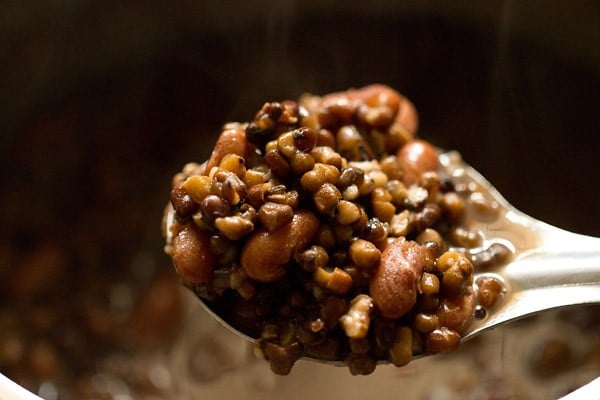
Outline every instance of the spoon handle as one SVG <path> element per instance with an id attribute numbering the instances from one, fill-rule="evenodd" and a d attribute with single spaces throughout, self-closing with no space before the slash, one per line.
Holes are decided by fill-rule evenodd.
<path id="1" fill-rule="evenodd" d="M 557 299 L 545 299 L 545 303 L 554 302 L 560 305 L 580 304 L 591 302 L 600 302 L 600 238 L 596 238 L 569 232 L 542 223 L 540 247 L 522 253 L 512 262 L 507 266 L 503 274 L 515 292 L 532 291 L 540 290 L 549 295 L 560 297 Z M 581 294 L 566 298 L 561 298 L 564 293 L 568 293 L 575 289 L 585 292 L 586 288 L 595 290 L 591 290 L 592 297 L 585 297 Z"/>
<path id="2" fill-rule="evenodd" d="M 543 311 L 566 306 L 585 304 L 600 304 L 600 238 L 571 233 L 544 223 L 517 212 L 511 212 L 509 216 L 513 227 L 519 227 L 521 243 L 516 246 L 519 250 L 515 259 L 498 272 L 504 279 L 510 292 L 505 301 L 484 320 L 474 322 L 462 340 L 467 340 L 480 332 L 510 321 L 515 320 Z"/>
<path id="3" fill-rule="evenodd" d="M 511 295 L 506 304 L 486 322 L 487 327 L 530 315 L 537 312 L 570 305 L 600 303 L 600 238 L 597 238 L 571 233 L 540 222 L 536 227 L 541 236 L 541 242 L 539 247 L 519 254 L 515 260 L 506 266 L 502 273 L 508 284 Z"/>

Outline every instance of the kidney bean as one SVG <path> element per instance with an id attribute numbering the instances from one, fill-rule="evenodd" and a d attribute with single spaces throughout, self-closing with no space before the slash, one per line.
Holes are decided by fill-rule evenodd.
<path id="1" fill-rule="evenodd" d="M 456 296 L 442 298 L 435 314 L 438 316 L 440 326 L 444 326 L 461 334 L 462 334 L 472 321 L 475 302 L 473 291 L 470 287 L 464 294 Z"/>
<path id="2" fill-rule="evenodd" d="M 400 164 L 404 170 L 403 182 L 408 186 L 417 183 L 421 174 L 427 171 L 433 171 L 437 169 L 439 164 L 437 152 L 432 145 L 422 140 L 412 140 L 400 148 L 397 154 Z"/>
<path id="3" fill-rule="evenodd" d="M 380 263 L 372 278 L 370 284 L 370 292 L 375 304 L 383 317 L 393 319 L 398 318 L 410 311 L 416 302 L 418 283 L 426 262 L 426 250 L 415 242 L 399 238 L 389 243 L 382 254 Z"/>
<path id="4" fill-rule="evenodd" d="M 311 212 L 302 210 L 295 214 L 291 222 L 272 232 L 265 229 L 259 229 L 252 233 L 244 245 L 241 256 L 241 265 L 251 278 L 261 282 L 274 282 L 285 275 L 285 267 L 295 253 L 304 250 L 307 246 L 315 238 L 318 231 L 319 219 Z"/>
<path id="5" fill-rule="evenodd" d="M 218 166 L 224 157 L 229 154 L 235 154 L 244 158 L 254 147 L 247 141 L 245 131 L 239 128 L 232 128 L 230 129 L 226 129 L 221 133 L 209 158 L 206 165 L 206 173 L 208 174 L 212 168 Z"/>
<path id="6" fill-rule="evenodd" d="M 191 286 L 205 284 L 211 281 L 216 263 L 216 257 L 211 251 L 210 238 L 209 234 L 196 228 L 194 224 L 188 224 L 172 239 L 172 258 L 175 268 L 185 284 Z"/>

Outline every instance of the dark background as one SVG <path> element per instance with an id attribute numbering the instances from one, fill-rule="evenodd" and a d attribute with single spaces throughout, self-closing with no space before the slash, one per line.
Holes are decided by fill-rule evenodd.
<path id="1" fill-rule="evenodd" d="M 185 162 L 205 160 L 223 121 L 249 119 L 264 101 L 297 98 L 302 92 L 324 93 L 379 81 L 398 89 L 416 104 L 421 120 L 420 136 L 442 147 L 461 150 L 464 158 L 486 176 L 513 205 L 532 216 L 569 230 L 600 237 L 599 186 L 597 156 L 600 145 L 598 111 L 600 100 L 600 10 L 597 1 L 549 2 L 492 1 L 458 5 L 451 1 L 291 2 L 169 2 L 75 1 L 49 1 L 2 4 L 0 11 L 0 152 L 2 228 L 0 234 L 0 307 L 14 336 L 27 336 L 18 362 L 0 359 L 0 370 L 35 388 L 45 370 L 31 376 L 31 345 L 41 341 L 57 352 L 67 353 L 62 381 L 95 368 L 94 360 L 114 348 L 137 348 L 149 329 L 128 310 L 114 316 L 114 285 L 126 285 L 136 305 L 157 279 L 172 279 L 169 260 L 162 254 L 161 215 L 169 193 L 171 177 Z M 101 342 L 83 362 L 79 357 L 88 340 Z M 163 344 L 169 331 L 156 333 L 155 341 Z M 69 366 L 71 358 L 79 360 L 76 367 Z M 42 309 L 42 322 L 33 319 Z M 178 319 L 168 322 L 177 329 Z"/>

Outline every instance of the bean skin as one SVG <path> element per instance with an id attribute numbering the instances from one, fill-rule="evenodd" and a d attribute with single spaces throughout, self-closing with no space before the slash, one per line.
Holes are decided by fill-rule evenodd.
<path id="1" fill-rule="evenodd" d="M 252 146 L 247 140 L 244 130 L 235 128 L 233 129 L 225 129 L 220 135 L 216 143 L 212 153 L 207 162 L 206 171 L 207 175 L 213 167 L 218 166 L 224 157 L 229 154 L 235 154 L 239 156 L 244 157 Z"/>
<path id="2" fill-rule="evenodd" d="M 285 267 L 296 253 L 302 251 L 311 243 L 318 233 L 319 221 L 317 217 L 309 211 L 301 210 L 295 214 L 291 222 L 272 232 L 262 228 L 252 233 L 244 245 L 241 256 L 241 265 L 249 277 L 260 282 L 273 282 L 282 278 L 286 271 Z"/>
<path id="3" fill-rule="evenodd" d="M 443 298 L 440 303 L 436 311 L 439 320 L 440 326 L 444 326 L 462 335 L 473 319 L 473 314 L 475 303 L 474 295 L 472 290 L 470 287 L 464 294 L 456 296 Z"/>
<path id="4" fill-rule="evenodd" d="M 402 238 L 398 238 L 387 245 L 382 254 L 380 263 L 370 282 L 370 292 L 376 306 L 383 317 L 391 319 L 399 318 L 411 310 L 416 303 L 418 283 L 427 260 L 425 248 L 413 241 L 409 241 Z"/>
<path id="5" fill-rule="evenodd" d="M 413 140 L 401 147 L 397 155 L 400 164 L 404 170 L 403 182 L 408 186 L 417 183 L 421 174 L 427 171 L 435 171 L 438 167 L 438 154 L 432 145 L 422 140 Z"/>
<path id="6" fill-rule="evenodd" d="M 397 114 L 393 124 L 399 124 L 406 128 L 409 132 L 413 134 L 417 131 L 418 127 L 419 120 L 417 111 L 413 103 L 405 97 L 401 96 L 398 113 Z"/>
<path id="7" fill-rule="evenodd" d="M 172 245 L 172 258 L 174 266 L 185 284 L 191 286 L 206 284 L 212 280 L 213 273 L 217 260 L 215 256 L 211 251 L 210 240 L 209 234 L 196 228 L 194 224 L 188 224 L 173 238 Z"/>

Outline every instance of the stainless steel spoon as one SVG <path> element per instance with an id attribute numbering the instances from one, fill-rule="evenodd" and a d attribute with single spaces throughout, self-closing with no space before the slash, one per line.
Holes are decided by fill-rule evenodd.
<path id="1" fill-rule="evenodd" d="M 492 275 L 502 280 L 508 290 L 502 302 L 498 307 L 481 319 L 473 321 L 462 337 L 463 342 L 485 331 L 506 323 L 546 310 L 573 305 L 600 303 L 600 239 L 568 232 L 537 220 L 521 212 L 509 204 L 495 188 L 480 174 L 462 160 L 459 153 L 453 151 L 440 154 L 439 159 L 441 164 L 447 171 L 455 185 L 476 185 L 497 206 L 494 219 L 479 218 L 475 215 L 467 215 L 466 225 L 480 232 L 485 239 L 483 247 L 487 247 L 493 242 L 500 242 L 505 244 L 515 252 L 511 262 L 491 272 L 475 273 L 474 282 L 481 276 Z M 255 342 L 255 339 L 237 330 L 224 320 L 211 308 L 210 304 L 200 299 L 201 303 L 208 313 L 226 327 L 248 341 Z M 171 207 L 165 214 L 165 222 L 167 242 L 171 241 L 170 228 L 175 219 L 174 212 Z M 342 362 L 303 357 L 309 360 L 338 366 L 346 365 Z M 387 360 L 381 360 L 378 364 L 387 364 Z M 413 358 L 419 358 L 424 355 L 417 355 Z"/>

